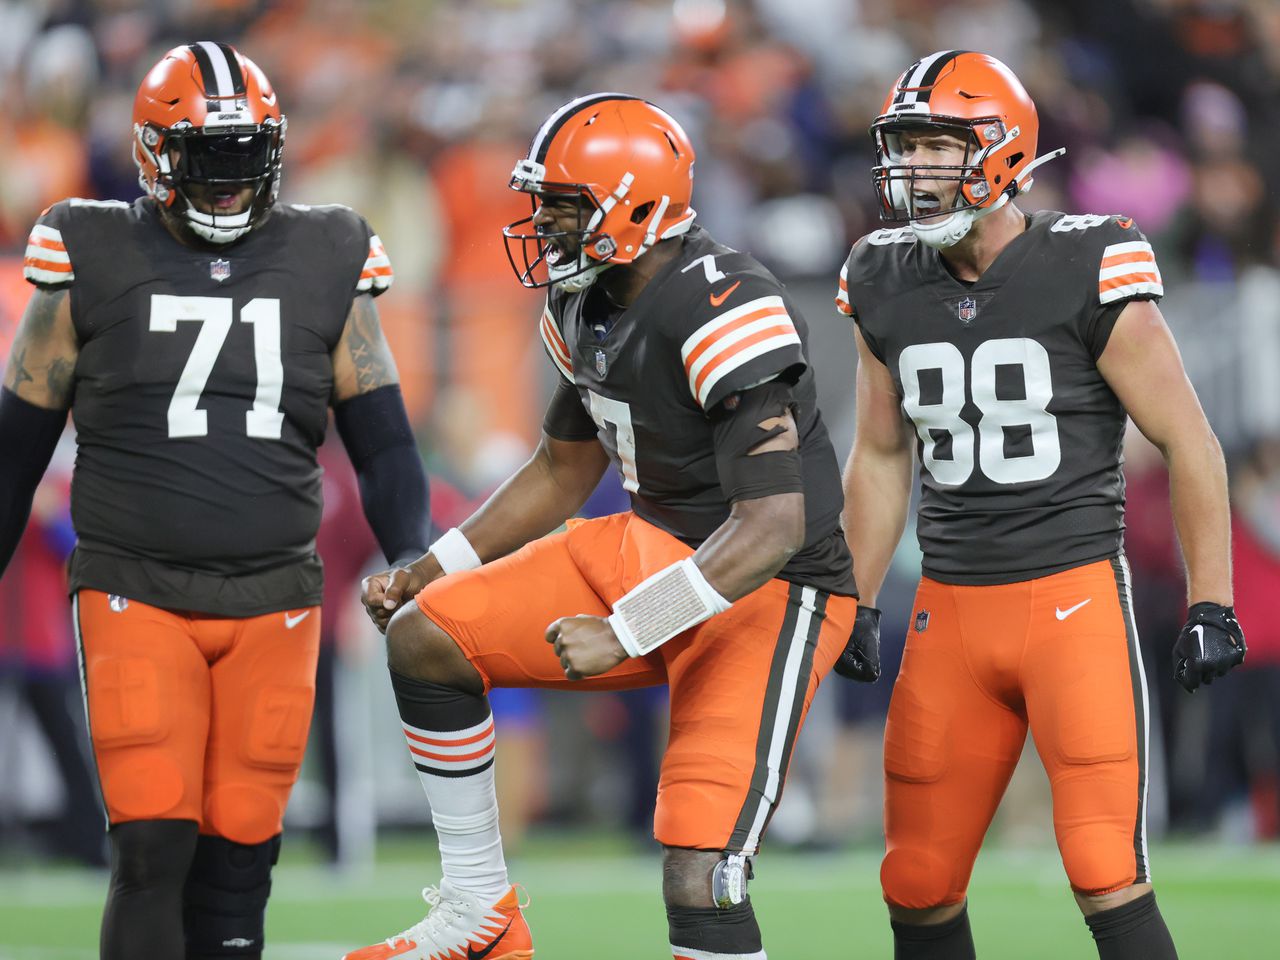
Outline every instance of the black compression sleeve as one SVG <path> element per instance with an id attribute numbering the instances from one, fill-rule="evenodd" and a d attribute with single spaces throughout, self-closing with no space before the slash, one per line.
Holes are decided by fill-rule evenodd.
<path id="1" fill-rule="evenodd" d="M 761 453 L 755 452 L 765 442 L 783 432 L 782 426 L 766 429 L 759 426 L 761 422 L 782 416 L 789 410 L 794 411 L 795 404 L 790 384 L 775 380 L 727 397 L 713 412 L 713 442 L 721 489 L 729 502 L 756 499 L 777 494 L 803 492 L 802 459 L 798 448 Z"/>
<path id="2" fill-rule="evenodd" d="M 365 516 L 387 560 L 392 563 L 417 558 L 425 552 L 430 538 L 429 492 L 427 478 L 408 419 L 399 385 L 393 384 L 356 396 L 335 406 L 335 422 L 356 472 Z"/>
<path id="3" fill-rule="evenodd" d="M 6 387 L 0 390 L 0 576 L 4 572 L 26 526 L 35 490 L 49 463 L 67 418 L 66 410 L 52 410 L 29 403 Z"/>

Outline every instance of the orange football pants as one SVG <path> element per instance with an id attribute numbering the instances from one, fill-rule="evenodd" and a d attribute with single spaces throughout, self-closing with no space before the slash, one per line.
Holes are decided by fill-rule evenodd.
<path id="1" fill-rule="evenodd" d="M 190 819 L 204 832 L 244 844 L 257 844 L 281 832 L 285 804 L 302 762 L 313 704 L 320 629 L 320 608 L 314 607 L 244 618 L 227 618 L 171 611 L 92 590 L 80 590 L 73 601 L 88 722 L 105 806 L 110 824 L 149 819 Z"/>
<path id="2" fill-rule="evenodd" d="M 418 608 L 460 645 L 487 687 L 541 687 L 596 691 L 670 684 L 670 737 L 662 764 L 655 817 L 655 838 L 670 846 L 755 853 L 780 796 L 796 737 L 821 679 L 829 672 L 850 634 L 857 601 L 775 578 L 734 604 L 729 610 L 679 635 L 644 658 L 628 659 L 602 676 L 569 682 L 544 632 L 556 618 L 575 615 L 609 616 L 612 603 L 653 573 L 692 554 L 692 548 L 629 512 L 587 521 L 571 521 L 567 532 L 540 539 L 502 560 L 436 581 L 417 595 Z"/>
<path id="3" fill-rule="evenodd" d="M 1127 563 L 1120 556 L 1018 584 L 959 587 L 922 579 L 900 673 L 893 692 L 885 733 L 886 851 L 880 875 L 887 903 L 918 910 L 962 901 L 977 853 L 1022 751 L 1028 726 L 1051 783 L 1055 832 L 1062 860 L 1073 889 L 1094 896 L 1148 880 L 1146 829 L 1147 692 L 1132 616 Z"/>

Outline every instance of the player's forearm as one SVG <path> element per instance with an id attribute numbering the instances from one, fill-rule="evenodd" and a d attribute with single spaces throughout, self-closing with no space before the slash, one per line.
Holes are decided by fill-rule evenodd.
<path id="1" fill-rule="evenodd" d="M 1230 516 L 1226 468 L 1219 443 L 1206 423 L 1204 428 L 1161 448 L 1169 470 L 1172 511 L 1187 570 L 1188 603 L 1207 601 L 1228 605 L 1233 602 L 1230 537 Z"/>
<path id="2" fill-rule="evenodd" d="M 861 603 L 875 607 L 878 595 L 905 527 L 909 508 L 913 459 L 910 449 L 889 455 L 866 451 L 855 444 L 843 481 L 845 500 L 843 519 L 846 537 L 854 563 L 854 572 Z"/>
<path id="3" fill-rule="evenodd" d="M 35 490 L 49 463 L 66 420 L 65 410 L 49 410 L 21 398 L 6 386 L 0 393 L 0 577 L 4 571 L 22 535 L 28 520 Z"/>
<path id="4" fill-rule="evenodd" d="M 580 509 L 598 483 L 609 460 L 596 440 L 570 444 L 544 439 L 531 459 L 500 487 L 460 528 L 482 561 L 488 562 L 506 555 L 555 530 Z"/>
<path id="5" fill-rule="evenodd" d="M 805 528 L 804 498 L 802 493 L 783 493 L 757 499 L 734 502 L 730 516 L 695 552 L 694 559 L 709 584 L 727 600 L 736 601 L 772 579 L 804 544 Z"/>

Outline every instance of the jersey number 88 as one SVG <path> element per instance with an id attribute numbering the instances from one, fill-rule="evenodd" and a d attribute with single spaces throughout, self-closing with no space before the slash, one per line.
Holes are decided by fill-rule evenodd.
<path id="1" fill-rule="evenodd" d="M 966 360 L 954 343 L 942 342 L 910 345 L 899 356 L 899 370 L 903 391 L 902 408 L 911 419 L 922 442 L 922 461 L 938 484 L 958 487 L 972 476 L 976 457 L 981 473 L 996 483 L 1009 484 L 1042 480 L 1052 475 L 1061 463 L 1061 450 L 1056 418 L 1046 409 L 1053 396 L 1049 355 L 1042 345 L 1028 337 L 986 340 L 974 350 L 969 377 L 973 403 L 981 412 L 975 440 L 974 428 L 961 417 L 966 399 Z M 1018 399 L 1001 399 L 996 396 L 997 367 L 1005 365 L 1021 367 L 1026 396 Z M 1004 427 L 1030 427 L 1033 452 L 1030 456 L 1005 456 Z M 921 402 L 921 372 L 933 369 L 941 373 L 941 399 L 935 402 Z M 950 435 L 950 459 L 938 458 L 938 431 Z"/>

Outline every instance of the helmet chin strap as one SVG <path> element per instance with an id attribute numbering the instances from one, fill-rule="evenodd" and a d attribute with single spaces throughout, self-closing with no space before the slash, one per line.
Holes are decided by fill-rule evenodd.
<path id="1" fill-rule="evenodd" d="M 953 246 L 967 236 L 976 222 L 1006 204 L 1010 198 L 1010 194 L 1004 192 L 991 206 L 983 208 L 968 208 L 956 211 L 937 224 L 926 224 L 915 220 L 909 224 L 918 241 L 936 249 L 944 249 Z"/>
<path id="2" fill-rule="evenodd" d="M 555 286 L 560 290 L 571 293 L 579 292 L 588 288 L 595 282 L 599 275 L 614 264 L 610 263 L 597 263 L 574 275 L 563 280 L 555 281 Z"/>
<path id="3" fill-rule="evenodd" d="M 976 222 L 1005 205 L 1015 196 L 1028 192 L 1035 181 L 1029 176 L 1035 168 L 1064 154 L 1066 148 L 1059 148 L 1037 158 L 1026 166 L 1015 179 L 1016 190 L 1006 190 L 988 207 L 963 209 L 955 212 L 939 223 L 928 224 L 912 221 L 910 227 L 919 241 L 936 249 L 943 249 L 951 247 L 967 236 Z"/>
<path id="4" fill-rule="evenodd" d="M 251 229 L 250 221 L 252 205 L 241 213 L 230 215 L 220 215 L 206 214 L 196 209 L 189 203 L 183 215 L 187 226 L 198 236 L 209 242 L 217 244 L 226 244 L 240 238 Z"/>

